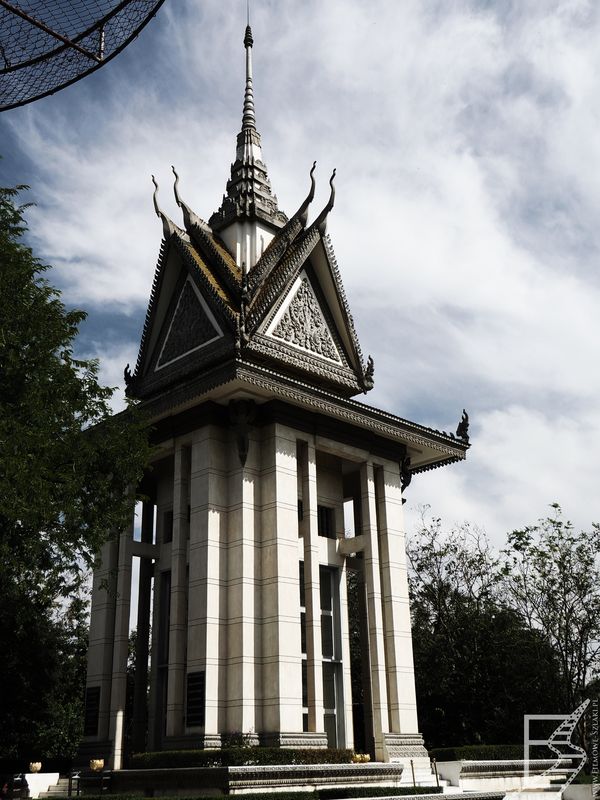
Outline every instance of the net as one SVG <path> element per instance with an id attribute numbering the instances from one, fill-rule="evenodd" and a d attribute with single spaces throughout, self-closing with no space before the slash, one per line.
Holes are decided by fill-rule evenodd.
<path id="1" fill-rule="evenodd" d="M 26 0 L 0 0 L 0 110 L 5 110 L 25 104 L 61 89 L 97 69 L 124 49 L 156 13 L 165 0 Z"/>

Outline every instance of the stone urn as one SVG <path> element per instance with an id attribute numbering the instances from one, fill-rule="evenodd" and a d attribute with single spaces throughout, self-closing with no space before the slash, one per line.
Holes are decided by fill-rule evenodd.
<path id="1" fill-rule="evenodd" d="M 41 770 L 42 765 L 40 761 L 36 762 L 30 762 L 29 765 L 29 772 L 32 773 L 39 773 Z"/>
<path id="2" fill-rule="evenodd" d="M 104 769 L 104 759 L 91 759 L 89 764 L 91 771 L 98 772 Z"/>

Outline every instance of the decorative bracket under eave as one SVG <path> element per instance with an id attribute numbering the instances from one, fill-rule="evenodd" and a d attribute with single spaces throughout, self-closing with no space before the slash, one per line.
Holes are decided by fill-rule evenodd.
<path id="1" fill-rule="evenodd" d="M 255 418 L 256 414 L 256 408 L 254 400 L 231 400 L 229 403 L 229 416 L 235 433 L 239 459 L 242 469 L 246 463 L 249 447 L 249 433 L 251 425 Z"/>
<path id="2" fill-rule="evenodd" d="M 410 484 L 412 479 L 411 460 L 410 455 L 406 454 L 400 463 L 400 467 L 401 485 L 402 493 Z M 402 501 L 402 505 L 407 501 L 403 496 Z"/>

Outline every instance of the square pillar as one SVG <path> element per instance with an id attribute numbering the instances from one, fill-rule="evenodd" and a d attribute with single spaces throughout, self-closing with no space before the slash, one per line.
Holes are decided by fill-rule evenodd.
<path id="1" fill-rule="evenodd" d="M 170 605 L 169 646 L 166 720 L 166 736 L 181 736 L 184 732 L 184 690 L 187 638 L 187 548 L 189 532 L 188 512 L 189 498 L 189 478 L 190 466 L 188 449 L 178 442 L 174 456 L 173 509 L 173 525 L 171 551 L 171 582 Z"/>
<path id="2" fill-rule="evenodd" d="M 235 434 L 229 444 L 229 506 L 227 528 L 228 623 L 227 630 L 227 731 L 253 735 L 258 744 L 257 730 L 261 727 L 260 711 L 257 707 L 257 684 L 260 679 L 260 596 L 259 588 L 260 558 L 256 556 L 260 545 L 260 526 L 256 524 L 260 506 L 260 442 L 256 429 L 251 429 L 248 434 L 248 449 L 245 464 L 242 465 Z"/>
<path id="3" fill-rule="evenodd" d="M 263 729 L 266 741 L 272 744 L 286 745 L 286 740 L 297 740 L 302 731 L 302 707 L 301 646 L 299 608 L 297 488 L 296 439 L 294 432 L 281 424 L 275 423 L 263 428 L 262 459 L 262 492 L 261 535 L 262 589 Z"/>
<path id="4" fill-rule="evenodd" d="M 386 760 L 385 734 L 389 732 L 389 722 L 384 639 L 383 630 L 383 615 L 381 589 L 375 487 L 373 464 L 369 461 L 361 464 L 360 470 L 362 534 L 364 538 L 364 570 L 366 589 L 366 599 L 371 681 L 371 699 L 375 756 L 377 760 Z"/>
<path id="5" fill-rule="evenodd" d="M 118 539 L 112 538 L 102 546 L 98 567 L 94 571 L 92 593 L 92 610 L 90 622 L 86 690 L 99 690 L 99 703 L 96 733 L 84 737 L 86 741 L 108 742 L 109 735 L 110 699 L 112 676 L 116 591 L 116 575 L 118 556 Z"/>
<path id="6" fill-rule="evenodd" d="M 131 524 L 119 535 L 119 547 L 114 636 L 109 728 L 109 737 L 112 743 L 112 750 L 110 760 L 110 768 L 114 770 L 122 769 L 123 763 L 124 727 L 127 681 L 127 661 L 128 657 L 132 559 L 131 544 L 133 537 L 133 510 Z"/>
<path id="7" fill-rule="evenodd" d="M 401 478 L 398 464 L 387 462 L 375 472 L 379 527 L 384 634 L 388 681 L 388 697 L 391 733 L 417 733 L 418 729 L 408 585 L 401 489 Z"/>
<path id="8" fill-rule="evenodd" d="M 133 749 L 137 752 L 143 751 L 146 747 L 146 740 L 148 724 L 148 700 L 147 693 L 151 598 L 152 580 L 154 572 L 154 565 L 151 558 L 140 557 L 140 563 L 136 647 L 136 660 L 133 717 Z M 144 502 L 142 512 L 141 538 L 144 543 L 152 544 L 153 540 L 154 516 L 154 503 Z"/>
<path id="9" fill-rule="evenodd" d="M 224 727 L 226 711 L 226 627 L 223 622 L 227 617 L 225 582 L 226 572 L 227 495 L 226 450 L 222 432 L 214 426 L 209 425 L 195 431 L 192 442 L 190 492 L 191 518 L 190 527 L 187 673 L 204 673 L 204 726 L 193 727 L 187 726 L 187 733 L 204 732 L 204 747 L 220 746 L 220 732 Z"/>
<path id="10" fill-rule="evenodd" d="M 305 614 L 307 667 L 308 712 L 308 732 L 321 732 L 325 740 L 324 723 L 321 630 L 318 522 L 317 469 L 315 448 L 313 442 L 299 442 L 299 452 L 301 463 L 303 514 L 300 523 L 300 531 L 303 537 L 304 566 Z"/>

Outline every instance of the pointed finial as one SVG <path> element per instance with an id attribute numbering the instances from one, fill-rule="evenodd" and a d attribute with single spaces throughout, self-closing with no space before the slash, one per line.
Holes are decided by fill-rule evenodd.
<path id="1" fill-rule="evenodd" d="M 210 229 L 206 222 L 199 217 L 197 215 L 181 198 L 178 188 L 179 180 L 179 175 L 172 164 L 172 170 L 175 177 L 174 186 L 174 194 L 177 205 L 182 209 L 185 230 L 189 233 L 193 224 L 205 231 L 209 233 Z"/>
<path id="2" fill-rule="evenodd" d="M 246 50 L 246 79 L 244 99 L 242 123 L 242 130 L 249 129 L 255 130 L 255 116 L 253 90 L 252 69 L 252 54 L 253 38 L 248 16 L 248 23 L 245 31 L 244 42 L 244 46 Z"/>
<path id="3" fill-rule="evenodd" d="M 329 182 L 331 188 L 329 200 L 317 219 L 316 219 L 314 224 L 319 230 L 324 236 L 326 229 L 327 216 L 334 206 L 335 194 L 334 179 L 336 175 L 336 169 L 334 169 Z"/>
<path id="4" fill-rule="evenodd" d="M 154 175 L 150 176 L 154 185 L 153 202 L 156 215 L 160 218 L 163 224 L 163 234 L 165 239 L 167 239 L 171 236 L 175 229 L 175 227 L 171 220 L 165 215 L 163 211 L 159 208 L 157 199 L 158 191 L 158 185 Z"/>
<path id="5" fill-rule="evenodd" d="M 314 197 L 316 184 L 314 174 L 316 167 L 316 161 L 314 161 L 310 173 L 311 186 L 307 196 L 298 210 L 295 216 L 299 218 L 303 226 L 305 226 L 308 218 L 308 208 Z"/>
<path id="6" fill-rule="evenodd" d="M 172 171 L 175 177 L 174 188 L 174 193 L 177 204 L 180 207 L 182 207 L 182 202 L 179 195 L 178 189 L 179 177 L 173 165 L 171 165 Z"/>

